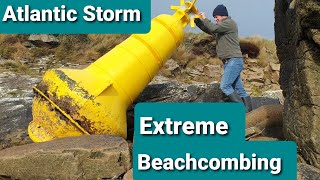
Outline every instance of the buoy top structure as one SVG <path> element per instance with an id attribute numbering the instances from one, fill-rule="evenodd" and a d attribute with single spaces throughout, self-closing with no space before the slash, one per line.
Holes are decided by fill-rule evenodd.
<path id="1" fill-rule="evenodd" d="M 194 25 L 193 19 L 197 17 L 198 12 L 195 6 L 196 0 L 189 2 L 185 2 L 181 0 L 179 6 L 173 6 L 170 8 L 176 11 L 173 15 L 162 14 L 152 19 L 150 32 L 146 34 L 134 34 L 106 54 L 84 69 L 65 69 L 61 68 L 48 70 L 43 77 L 42 81 L 34 88 L 35 94 L 32 109 L 33 120 L 29 124 L 28 130 L 30 138 L 35 142 L 41 142 L 63 137 L 96 134 L 109 134 L 116 135 L 126 138 L 127 134 L 126 110 L 133 102 L 158 72 L 165 62 L 179 46 L 183 40 L 184 33 L 183 30 L 188 24 Z"/>

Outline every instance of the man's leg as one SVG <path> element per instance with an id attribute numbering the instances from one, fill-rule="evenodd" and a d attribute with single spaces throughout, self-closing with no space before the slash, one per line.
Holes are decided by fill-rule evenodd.
<path id="1" fill-rule="evenodd" d="M 244 88 L 241 77 L 240 75 L 236 80 L 233 85 L 234 85 L 235 90 L 239 95 L 241 97 L 246 109 L 246 112 L 248 112 L 252 111 L 252 106 L 251 97 L 249 96 L 248 95 Z"/>
<path id="2" fill-rule="evenodd" d="M 231 58 L 228 62 L 224 64 L 224 71 L 221 82 L 220 87 L 224 94 L 228 96 L 232 102 L 242 102 L 242 100 L 235 90 L 232 86 L 240 74 L 242 70 L 243 66 L 243 60 L 242 60 L 235 58 Z"/>
<path id="3" fill-rule="evenodd" d="M 244 88 L 242 80 L 240 74 L 237 79 L 235 81 L 233 85 L 235 86 L 233 86 L 235 90 L 239 95 L 241 98 L 245 97 L 249 96 L 248 95 Z"/>

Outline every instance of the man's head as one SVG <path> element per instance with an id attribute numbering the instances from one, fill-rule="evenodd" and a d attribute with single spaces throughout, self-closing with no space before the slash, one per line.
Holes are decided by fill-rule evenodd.
<path id="1" fill-rule="evenodd" d="M 218 5 L 214 10 L 213 13 L 213 17 L 214 17 L 216 22 L 219 23 L 224 19 L 228 17 L 228 13 L 227 8 L 223 5 L 222 4 Z"/>

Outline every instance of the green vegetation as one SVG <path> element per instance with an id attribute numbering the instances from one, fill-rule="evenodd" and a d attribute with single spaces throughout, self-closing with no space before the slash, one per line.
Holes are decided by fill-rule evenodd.
<path id="1" fill-rule="evenodd" d="M 13 71 L 14 72 L 20 73 L 29 74 L 30 69 L 29 68 L 29 67 L 23 64 L 18 61 L 10 60 L 6 60 L 8 61 L 1 62 L 0 65 L 1 68 Z"/>
<path id="2" fill-rule="evenodd" d="M 29 35 L 0 35 L 0 71 L 8 69 L 17 73 L 32 74 L 42 73 L 58 64 L 62 65 L 67 63 L 83 65 L 87 65 L 93 62 L 105 54 L 117 45 L 125 40 L 130 35 L 101 35 L 103 34 L 59 35 L 56 36 L 59 41 L 59 46 L 41 46 L 37 47 L 30 44 L 27 39 Z M 176 62 L 179 67 L 178 71 L 172 72 L 166 66 L 160 70 L 160 74 L 166 77 L 173 78 L 180 81 L 188 83 L 192 83 L 196 81 L 207 83 L 214 81 L 220 81 L 219 67 L 222 67 L 222 62 L 217 58 L 215 50 L 215 39 L 211 36 L 204 33 L 186 33 L 184 40 L 180 46 L 176 49 L 171 57 Z M 276 46 L 274 41 L 264 39 L 260 37 L 242 38 L 240 44 L 245 58 L 256 62 L 258 68 L 264 68 L 271 62 L 278 63 L 276 51 Z M 33 72 L 32 68 L 33 64 L 38 62 L 40 58 L 50 56 L 55 58 L 48 58 L 48 62 L 42 68 L 39 72 Z M 261 87 L 252 87 L 253 94 L 259 94 L 262 89 Z M 266 73 L 264 78 L 271 79 L 271 75 Z M 191 75 L 194 69 L 199 75 Z M 210 72 L 214 67 L 216 72 Z M 212 65 L 209 67 L 205 66 Z"/>
<path id="3" fill-rule="evenodd" d="M 50 47 L 49 45 L 46 47 L 26 47 L 26 43 L 29 35 L 10 35 L 0 34 L 0 56 L 4 59 L 8 59 L 17 61 L 26 59 L 30 62 L 34 62 L 38 58 L 50 55 L 54 55 L 58 61 L 68 62 L 84 64 L 97 59 L 110 50 L 115 46 L 124 40 L 129 36 L 127 35 L 85 35 L 58 35 L 57 38 L 59 39 L 60 45 L 57 47 Z"/>
<path id="4" fill-rule="evenodd" d="M 54 48 L 46 47 L 39 47 L 27 48 L 25 44 L 28 38 L 28 35 L 0 35 L 0 54 L 3 59 L 19 60 L 26 59 L 31 62 L 38 58 L 50 55 L 54 55 L 58 61 L 79 63 L 84 64 L 95 60 L 109 51 L 128 37 L 128 35 L 103 35 L 99 34 L 97 35 L 93 34 L 85 35 L 87 34 L 79 35 L 58 35 L 57 38 L 59 39 L 60 45 Z M 192 61 L 202 59 L 207 59 L 216 57 L 215 48 L 215 42 L 212 36 L 210 36 L 204 33 L 186 33 L 184 41 L 173 54 L 172 58 L 176 60 L 178 64 L 184 67 Z M 241 47 L 244 54 L 248 55 L 249 58 L 258 58 L 262 66 L 271 59 L 276 59 L 276 47 L 274 41 L 268 40 L 258 37 L 253 37 L 249 38 L 241 39 Z"/>

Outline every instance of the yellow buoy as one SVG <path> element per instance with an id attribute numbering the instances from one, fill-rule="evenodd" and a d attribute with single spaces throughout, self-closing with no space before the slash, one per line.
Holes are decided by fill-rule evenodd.
<path id="1" fill-rule="evenodd" d="M 30 123 L 28 129 L 30 138 L 35 142 L 41 142 L 63 137 L 84 135 L 87 134 L 108 134 L 119 135 L 126 139 L 127 133 L 126 110 L 153 78 L 164 63 L 172 54 L 182 42 L 184 34 L 183 29 L 189 22 L 193 27 L 193 20 L 198 12 L 194 5 L 196 1 L 188 2 L 181 0 L 179 6 L 170 7 L 177 12 L 173 15 L 159 15 L 152 20 L 150 33 L 144 34 L 134 34 L 86 68 L 81 70 L 67 69 L 53 69 L 46 72 L 41 82 L 34 88 L 36 95 L 34 98 L 32 107 L 33 119 Z"/>

